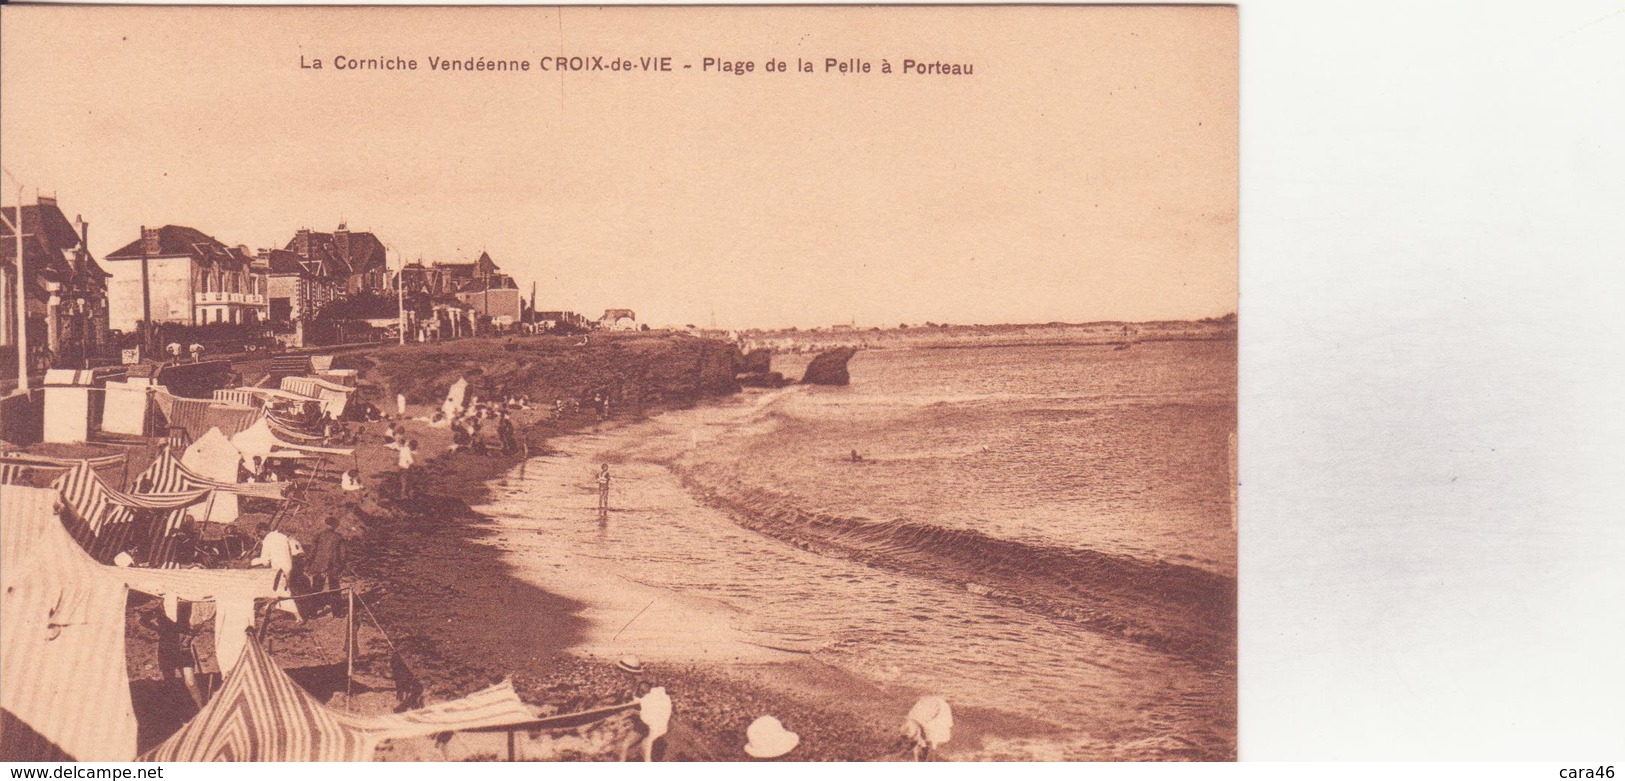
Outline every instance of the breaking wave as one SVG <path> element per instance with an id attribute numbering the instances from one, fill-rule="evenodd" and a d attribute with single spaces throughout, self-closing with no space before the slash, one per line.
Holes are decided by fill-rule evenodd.
<path id="1" fill-rule="evenodd" d="M 715 468 L 673 465 L 687 487 L 705 503 L 724 511 L 743 527 L 813 552 L 952 583 L 985 598 L 1026 609 L 1214 668 L 1233 667 L 1236 622 L 1235 579 L 1193 567 L 1074 548 L 1063 548 L 996 538 L 972 529 L 951 529 L 911 520 L 881 520 L 841 516 L 813 510 L 795 496 L 758 487 L 718 473 Z"/>

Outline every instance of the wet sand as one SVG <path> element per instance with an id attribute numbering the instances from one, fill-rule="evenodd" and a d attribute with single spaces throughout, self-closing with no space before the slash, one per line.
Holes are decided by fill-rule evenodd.
<path id="1" fill-rule="evenodd" d="M 886 689 L 795 652 L 771 649 L 734 626 L 731 609 L 715 602 L 648 586 L 593 566 L 592 553 L 554 549 L 539 560 L 533 554 L 548 543 L 520 524 L 500 522 L 446 500 L 418 501 L 420 512 L 376 526 L 362 572 L 372 584 L 367 597 L 434 699 L 461 695 L 511 674 L 524 699 L 552 712 L 572 712 L 624 701 L 626 680 L 612 665 L 621 655 L 638 654 L 652 682 L 672 692 L 685 746 L 673 748 L 685 758 L 748 760 L 742 749 L 744 729 L 758 715 L 774 714 L 803 739 L 792 758 L 807 760 L 863 760 L 901 757 L 898 728 L 918 692 Z M 595 460 L 574 454 L 624 447 L 641 439 L 638 424 L 610 423 L 593 432 L 553 439 L 559 450 L 524 464 L 525 489 L 532 499 L 596 525 Z M 657 481 L 657 467 L 619 465 L 610 526 L 670 511 L 714 512 L 694 502 L 671 475 Z M 424 470 L 435 491 L 476 496 L 515 488 L 522 468 L 503 458 L 460 455 L 438 458 Z M 1008 737 L 1052 732 L 1051 725 L 962 707 L 954 745 L 943 756 L 979 747 L 981 735 Z M 624 724 L 600 740 L 570 743 L 548 758 L 614 759 Z M 410 427 L 426 449 L 439 440 L 439 431 L 415 424 Z M 459 741 L 494 752 L 489 740 L 465 735 Z M 536 756 L 542 741 L 520 755 Z"/>

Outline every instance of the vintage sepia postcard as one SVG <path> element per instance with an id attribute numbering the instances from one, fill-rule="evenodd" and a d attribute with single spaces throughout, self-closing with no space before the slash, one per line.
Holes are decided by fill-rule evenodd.
<path id="1" fill-rule="evenodd" d="M 0 760 L 575 760 L 659 761 L 1230 760 L 1236 756 L 1238 16 L 1224 6 L 286 8 L 11 6 L 0 9 L 0 262 L 3 596 Z"/>

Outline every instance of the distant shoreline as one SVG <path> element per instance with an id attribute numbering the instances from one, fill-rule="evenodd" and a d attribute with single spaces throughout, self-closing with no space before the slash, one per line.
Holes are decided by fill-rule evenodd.
<path id="1" fill-rule="evenodd" d="M 1237 338 L 1236 319 L 1228 317 L 1199 321 L 1163 321 L 1139 323 L 1107 322 L 1080 324 L 1054 323 L 1023 325 L 933 325 L 918 327 L 862 330 L 842 327 L 804 331 L 796 330 L 747 331 L 739 334 L 746 350 L 768 349 L 776 353 L 812 352 L 840 347 L 855 347 L 868 350 L 901 349 L 950 349 L 968 347 L 1015 347 L 1063 345 L 1088 346 L 1117 346 L 1158 341 L 1211 341 Z"/>

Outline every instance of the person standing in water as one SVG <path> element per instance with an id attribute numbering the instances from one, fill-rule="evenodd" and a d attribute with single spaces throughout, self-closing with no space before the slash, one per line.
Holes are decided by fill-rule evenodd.
<path id="1" fill-rule="evenodd" d="M 607 517 L 609 505 L 609 493 L 611 476 L 608 464 L 603 463 L 597 477 L 599 492 L 598 513 L 600 522 L 607 521 Z"/>

